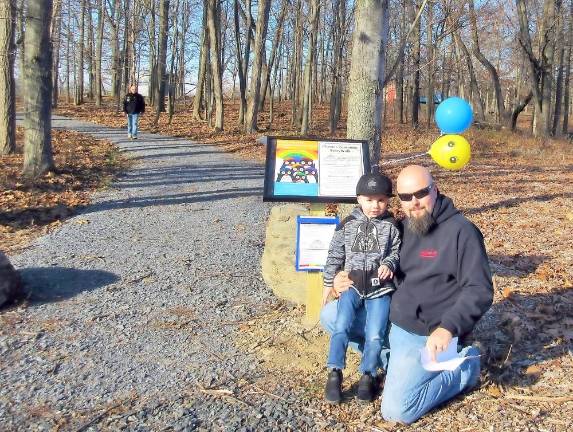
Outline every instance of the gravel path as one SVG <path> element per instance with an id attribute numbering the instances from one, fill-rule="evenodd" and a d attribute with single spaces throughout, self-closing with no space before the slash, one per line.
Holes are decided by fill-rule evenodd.
<path id="1" fill-rule="evenodd" d="M 21 254 L 9 258 L 22 272 L 32 294 L 30 305 L 0 312 L 0 429 L 6 430 L 197 430 L 306 430 L 319 428 L 310 409 L 301 409 L 301 397 L 287 389 L 274 396 L 251 384 L 266 373 L 254 355 L 246 355 L 233 344 L 239 322 L 270 308 L 277 301 L 260 277 L 260 264 L 268 206 L 261 201 L 264 166 L 234 158 L 211 147 L 179 139 L 143 133 L 137 141 L 128 141 L 124 130 L 108 128 L 55 116 L 52 127 L 75 130 L 112 141 L 137 164 L 106 191 L 95 194 L 93 204 Z"/>

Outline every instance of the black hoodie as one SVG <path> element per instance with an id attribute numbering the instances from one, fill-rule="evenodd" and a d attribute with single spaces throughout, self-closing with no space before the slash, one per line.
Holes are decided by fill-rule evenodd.
<path id="1" fill-rule="evenodd" d="M 123 109 L 124 113 L 129 114 L 141 114 L 145 112 L 145 101 L 142 95 L 138 93 L 133 93 L 129 92 L 125 97 L 123 103 Z"/>
<path id="2" fill-rule="evenodd" d="M 405 228 L 403 233 L 402 246 L 400 254 L 400 269 L 397 275 L 398 284 L 391 303 L 390 320 L 402 328 L 418 335 L 429 335 L 436 327 L 442 327 L 448 330 L 455 336 L 462 336 L 470 332 L 476 323 L 492 304 L 493 298 L 493 289 L 491 275 L 482 235 L 478 228 L 461 214 L 455 207 L 451 199 L 439 193 L 432 214 L 435 224 L 426 235 L 417 236 Z"/>

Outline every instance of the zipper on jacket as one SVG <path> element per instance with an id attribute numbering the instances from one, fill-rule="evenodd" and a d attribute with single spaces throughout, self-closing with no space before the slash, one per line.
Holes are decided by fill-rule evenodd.
<path id="1" fill-rule="evenodd" d="M 368 234 L 368 230 L 370 222 L 370 218 L 367 218 L 366 232 L 366 236 L 364 244 L 364 251 L 363 249 L 364 255 L 363 273 L 364 293 L 364 298 L 366 298 L 368 294 L 367 271 L 367 263 L 368 257 L 367 259 L 368 239 L 369 241 Z"/>

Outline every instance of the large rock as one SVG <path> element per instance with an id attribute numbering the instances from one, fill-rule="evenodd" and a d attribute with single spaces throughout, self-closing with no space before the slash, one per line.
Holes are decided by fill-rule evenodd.
<path id="1" fill-rule="evenodd" d="M 21 282 L 20 277 L 4 253 L 0 251 L 0 307 L 15 300 L 21 296 Z"/>
<path id="2" fill-rule="evenodd" d="M 295 267 L 296 225 L 296 219 L 298 215 L 308 215 L 307 207 L 302 204 L 288 204 L 273 207 L 267 223 L 265 247 L 262 259 L 262 274 L 266 283 L 278 297 L 292 301 L 298 304 L 304 304 L 306 300 L 306 291 L 307 281 L 305 272 L 296 272 Z"/>

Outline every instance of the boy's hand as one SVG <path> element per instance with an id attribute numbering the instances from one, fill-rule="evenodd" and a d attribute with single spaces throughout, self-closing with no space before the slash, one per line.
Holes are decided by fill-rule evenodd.
<path id="1" fill-rule="evenodd" d="M 387 280 L 393 278 L 394 274 L 392 270 L 387 266 L 385 265 L 381 265 L 378 270 L 378 277 L 383 280 Z"/>

